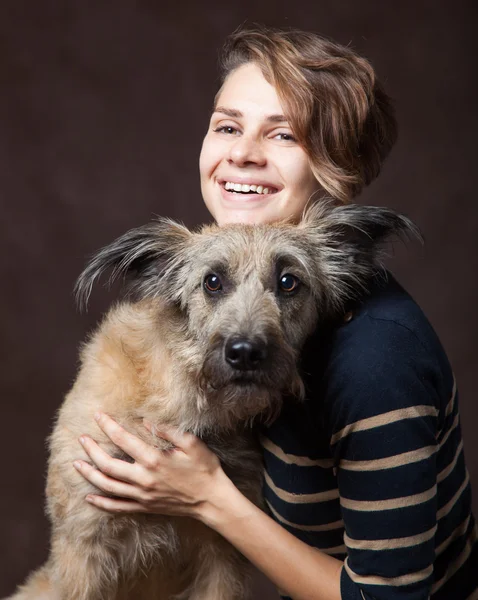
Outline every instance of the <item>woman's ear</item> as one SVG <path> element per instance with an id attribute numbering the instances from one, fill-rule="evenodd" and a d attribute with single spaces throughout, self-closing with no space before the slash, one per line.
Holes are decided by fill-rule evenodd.
<path id="1" fill-rule="evenodd" d="M 77 280 L 74 290 L 79 308 L 86 308 L 91 292 L 93 284 L 106 271 L 111 269 L 109 284 L 122 275 L 129 280 L 129 289 L 144 298 L 164 292 L 168 297 L 172 297 L 175 286 L 161 286 L 164 276 L 180 267 L 185 257 L 185 252 L 193 234 L 184 226 L 169 219 L 159 218 L 157 221 L 129 231 L 96 253 L 91 259 Z"/>
<path id="2" fill-rule="evenodd" d="M 384 268 L 381 261 L 384 254 L 384 244 L 393 237 L 422 239 L 419 229 L 412 221 L 403 215 L 386 207 L 364 206 L 354 204 L 337 206 L 331 202 L 321 201 L 308 209 L 299 225 L 307 234 L 316 254 L 320 273 L 325 280 L 330 302 L 337 307 L 342 307 L 346 302 L 367 290 L 370 279 Z"/>

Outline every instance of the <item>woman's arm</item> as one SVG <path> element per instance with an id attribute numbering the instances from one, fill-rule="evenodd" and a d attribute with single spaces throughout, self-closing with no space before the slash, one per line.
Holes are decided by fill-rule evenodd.
<path id="1" fill-rule="evenodd" d="M 340 576 L 343 563 L 309 546 L 295 537 L 275 522 L 245 497 L 225 474 L 217 458 L 202 441 L 190 434 L 181 434 L 172 430 L 161 430 L 158 435 L 172 442 L 176 448 L 165 452 L 152 447 L 127 432 L 108 416 L 101 414 L 97 423 L 113 442 L 137 462 L 133 464 L 111 458 L 91 438 L 83 437 L 82 445 L 98 469 L 83 461 L 76 461 L 75 466 L 84 477 L 101 490 L 118 498 L 90 495 L 87 500 L 99 508 L 113 512 L 141 512 L 190 516 L 198 519 L 221 534 L 265 574 L 281 591 L 297 600 L 340 600 Z"/>
<path id="2" fill-rule="evenodd" d="M 297 600 L 340 600 L 340 576 L 343 563 L 336 559 L 323 553 L 299 540 L 265 514 L 241 494 L 229 479 L 221 484 L 213 501 L 205 504 L 200 512 L 200 519 L 218 532 L 236 547 L 272 581 L 282 592 Z"/>

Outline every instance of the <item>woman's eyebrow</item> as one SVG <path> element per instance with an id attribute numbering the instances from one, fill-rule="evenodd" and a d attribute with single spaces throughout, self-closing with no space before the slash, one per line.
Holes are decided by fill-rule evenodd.
<path id="1" fill-rule="evenodd" d="M 244 116 L 242 112 L 236 109 L 227 108 L 227 107 L 218 106 L 213 109 L 213 113 L 219 113 L 223 114 L 232 118 L 241 118 Z M 273 114 L 266 117 L 267 122 L 280 123 L 287 123 L 288 121 L 284 115 L 280 114 Z"/>

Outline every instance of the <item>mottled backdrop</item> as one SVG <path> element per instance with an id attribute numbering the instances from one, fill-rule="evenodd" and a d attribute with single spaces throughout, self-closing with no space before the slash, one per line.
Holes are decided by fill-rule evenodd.
<path id="1" fill-rule="evenodd" d="M 157 214 L 179 218 L 192 225 L 208 219 L 199 194 L 197 158 L 217 83 L 216 56 L 226 34 L 244 22 L 312 29 L 356 48 L 370 58 L 396 101 L 401 138 L 378 181 L 362 194 L 359 202 L 389 205 L 410 215 L 423 230 L 427 245 L 399 249 L 390 265 L 426 311 L 448 351 L 459 381 L 466 454 L 478 504 L 478 411 L 476 402 L 478 281 L 476 172 L 477 150 L 476 23 L 473 0 L 425 0 L 393 2 L 378 0 L 251 1 L 155 2 L 151 0 L 2 0 L 0 4 L 0 333 L 1 434 L 0 439 L 0 596 L 5 595 L 47 556 L 49 527 L 43 514 L 46 441 L 55 411 L 75 377 L 77 346 L 113 297 L 96 290 L 90 312 L 85 316 L 76 312 L 70 290 L 88 255 L 129 228 L 144 223 Z M 276 598 L 274 592 L 261 591 L 256 598 Z"/>

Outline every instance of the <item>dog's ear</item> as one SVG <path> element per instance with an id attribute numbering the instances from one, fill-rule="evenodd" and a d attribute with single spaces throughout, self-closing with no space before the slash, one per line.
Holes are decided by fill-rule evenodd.
<path id="1" fill-rule="evenodd" d="M 394 237 L 422 239 L 419 229 L 411 220 L 389 208 L 353 204 L 337 206 L 331 202 L 321 201 L 309 208 L 298 227 L 306 230 L 317 257 L 320 274 L 325 280 L 328 299 L 334 308 L 342 308 L 348 301 L 366 292 L 371 279 L 384 268 L 381 261 L 385 253 L 385 242 Z"/>
<path id="2" fill-rule="evenodd" d="M 128 289 L 143 298 L 161 294 L 171 299 L 174 294 L 174 285 L 161 285 L 166 277 L 178 271 L 183 261 L 184 253 L 193 234 L 185 226 L 165 218 L 161 218 L 147 225 L 129 231 L 96 253 L 91 259 L 77 280 L 74 290 L 78 306 L 82 308 L 86 308 L 93 284 L 106 270 L 112 270 L 109 279 L 110 284 L 121 275 L 129 281 Z"/>

